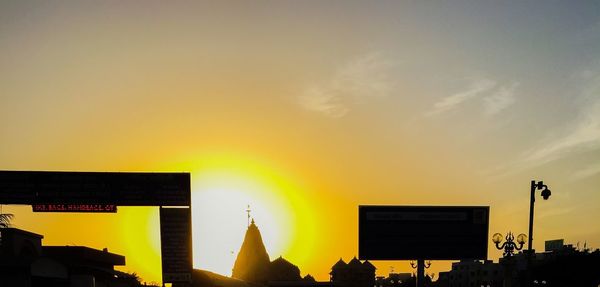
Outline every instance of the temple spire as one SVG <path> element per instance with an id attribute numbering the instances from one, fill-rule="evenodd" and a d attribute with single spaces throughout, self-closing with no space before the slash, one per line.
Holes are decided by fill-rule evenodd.
<path id="1" fill-rule="evenodd" d="M 251 213 L 250 205 L 247 205 L 247 210 L 246 208 L 247 216 L 247 226 L 250 226 L 250 211 Z"/>
<path id="2" fill-rule="evenodd" d="M 259 230 L 252 219 L 251 223 L 248 227 L 242 245 L 235 261 L 231 277 L 249 282 L 264 284 L 268 278 L 270 259 L 265 247 Z"/>

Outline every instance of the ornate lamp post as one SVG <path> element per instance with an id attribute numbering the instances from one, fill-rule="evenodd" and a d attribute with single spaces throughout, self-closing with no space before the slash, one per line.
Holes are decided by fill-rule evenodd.
<path id="1" fill-rule="evenodd" d="M 431 261 L 427 260 L 429 261 L 425 261 L 424 266 L 425 270 L 426 269 L 430 268 L 431 264 Z M 411 267 L 414 269 L 416 269 L 418 267 L 417 263 L 411 260 L 410 263 Z"/>
<path id="2" fill-rule="evenodd" d="M 509 231 L 505 238 L 506 240 L 503 244 L 502 241 L 503 235 L 499 233 L 495 233 L 492 237 L 492 240 L 495 244 L 497 249 L 501 250 L 504 249 L 503 257 L 510 257 L 514 255 L 514 251 L 517 250 L 517 251 L 522 250 L 524 244 L 527 237 L 525 234 L 519 234 L 517 237 L 517 243 L 514 242 L 514 235 Z"/>
<path id="3" fill-rule="evenodd" d="M 492 240 L 495 244 L 496 248 L 500 250 L 504 250 L 503 256 L 507 259 L 503 262 L 504 268 L 504 280 L 503 287 L 513 287 L 513 274 L 514 264 L 513 260 L 510 260 L 513 255 L 515 250 L 522 250 L 527 237 L 525 234 L 519 234 L 517 237 L 517 243 L 514 242 L 514 235 L 509 231 L 505 238 L 507 240 L 502 243 L 503 235 L 499 233 L 497 233 L 492 236 Z"/>

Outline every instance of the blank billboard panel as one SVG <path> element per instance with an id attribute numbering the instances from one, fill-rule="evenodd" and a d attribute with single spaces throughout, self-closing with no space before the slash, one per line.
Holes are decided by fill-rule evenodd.
<path id="1" fill-rule="evenodd" d="M 471 259 L 487 259 L 489 219 L 489 207 L 484 206 L 359 206 L 359 258 L 373 260 L 408 260 L 421 259 L 444 260 Z"/>

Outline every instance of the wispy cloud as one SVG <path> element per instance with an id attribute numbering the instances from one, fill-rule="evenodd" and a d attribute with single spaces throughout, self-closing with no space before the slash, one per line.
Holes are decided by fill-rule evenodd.
<path id="1" fill-rule="evenodd" d="M 483 110 L 485 115 L 489 116 L 493 116 L 501 112 L 516 102 L 515 92 L 518 86 L 518 83 L 512 83 L 512 84 L 500 87 L 491 95 L 484 98 Z"/>
<path id="2" fill-rule="evenodd" d="M 370 98 L 376 98 L 387 97 L 390 93 L 393 87 L 393 82 L 390 77 L 390 70 L 393 66 L 393 63 L 386 59 L 379 53 L 372 53 L 352 60 L 336 70 L 330 79 L 324 83 L 316 84 L 307 87 L 298 99 L 301 106 L 309 110 L 322 113 L 333 118 L 339 118 L 344 116 L 351 111 L 352 106 Z"/>
<path id="3" fill-rule="evenodd" d="M 502 84 L 490 79 L 484 78 L 475 78 L 461 91 L 446 97 L 433 104 L 432 109 L 426 112 L 424 116 L 434 116 L 456 109 L 470 101 L 476 100 L 480 100 L 483 114 L 487 116 L 494 116 L 505 110 L 516 102 L 516 91 L 519 85 L 518 83 L 514 82 L 506 84 Z"/>
<path id="4" fill-rule="evenodd" d="M 571 178 L 574 180 L 579 180 L 587 178 L 596 175 L 600 174 L 600 163 L 596 163 L 596 164 L 589 165 L 583 168 L 572 173 Z"/>
<path id="5" fill-rule="evenodd" d="M 522 153 L 518 160 L 492 171 L 499 177 L 545 164 L 585 152 L 600 150 L 600 72 L 593 70 L 586 70 L 582 75 L 584 82 L 583 87 L 578 97 L 581 101 L 580 107 L 579 111 L 573 120 L 568 124 L 570 128 L 561 135 L 556 136 L 550 140 L 547 139 L 538 145 Z M 572 171 L 571 175 L 573 180 L 582 179 L 600 173 L 600 164 L 583 167 L 579 170 Z"/>
<path id="6" fill-rule="evenodd" d="M 530 162 L 535 162 L 539 164 L 545 163 L 562 158 L 575 152 L 580 152 L 600 148 L 600 93 L 597 99 L 590 100 L 588 105 L 584 106 L 571 131 L 562 136 L 539 147 L 532 151 L 525 161 Z"/>
<path id="7" fill-rule="evenodd" d="M 537 215 L 539 219 L 543 218 L 552 217 L 565 216 L 563 215 L 569 214 L 577 210 L 573 207 L 568 207 L 570 208 L 557 208 L 544 210 L 539 212 L 539 215 Z"/>
<path id="8" fill-rule="evenodd" d="M 593 70 L 587 70 L 582 76 L 585 82 L 581 91 L 581 95 L 582 103 L 579 114 L 574 121 L 570 131 L 552 141 L 546 143 L 542 146 L 537 148 L 525 160 L 531 162 L 545 163 L 562 158 L 573 153 L 600 149 L 600 70 L 595 69 Z"/>
<path id="9" fill-rule="evenodd" d="M 433 109 L 426 113 L 426 116 L 431 116 L 439 114 L 456 108 L 467 101 L 471 99 L 482 95 L 487 92 L 491 91 L 497 84 L 496 82 L 488 79 L 478 79 L 471 82 L 465 90 L 454 94 L 444 98 L 433 105 Z"/>

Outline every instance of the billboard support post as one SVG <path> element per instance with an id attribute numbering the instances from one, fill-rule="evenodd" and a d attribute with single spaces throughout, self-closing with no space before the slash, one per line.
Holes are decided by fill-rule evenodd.
<path id="1" fill-rule="evenodd" d="M 417 262 L 417 287 L 424 287 L 425 269 L 425 260 L 423 259 L 418 259 Z"/>
<path id="2" fill-rule="evenodd" d="M 489 206 L 378 206 L 360 205 L 359 210 L 359 259 L 374 260 L 417 260 L 416 267 L 411 261 L 411 266 L 417 269 L 416 279 L 417 287 L 425 287 L 425 270 L 431 263 L 424 260 L 487 259 L 489 223 Z"/>

